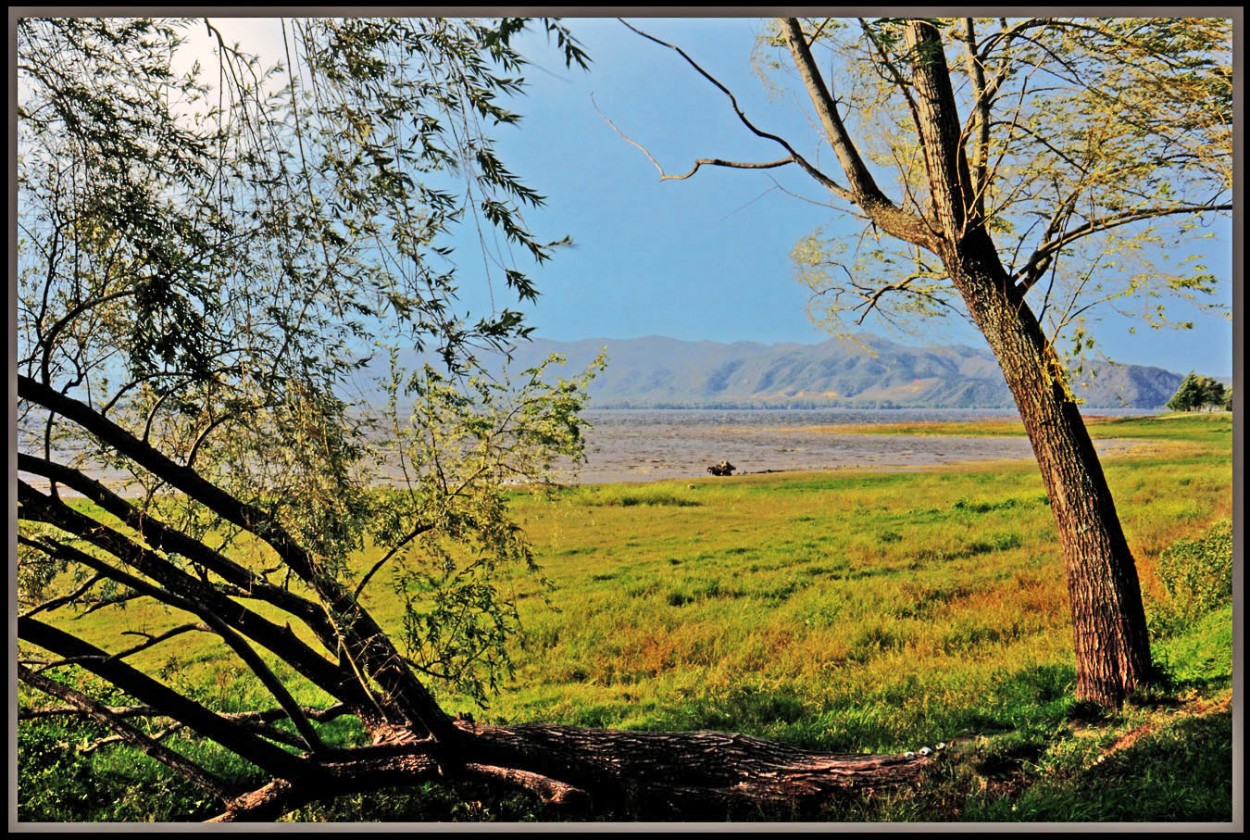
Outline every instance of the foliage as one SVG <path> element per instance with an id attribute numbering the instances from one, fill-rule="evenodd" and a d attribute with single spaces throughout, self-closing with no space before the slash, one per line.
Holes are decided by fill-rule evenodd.
<path id="1" fill-rule="evenodd" d="M 1215 379 L 1190 372 L 1182 381 L 1173 397 L 1167 402 L 1167 407 L 1175 411 L 1193 411 L 1209 408 L 1231 410 L 1231 389 L 1227 389 L 1222 383 Z"/>
<path id="2" fill-rule="evenodd" d="M 1192 245 L 1212 236 L 1198 223 L 1201 215 L 1224 211 L 1231 191 L 1232 127 L 1231 20 L 1208 18 L 1041 18 L 937 20 L 963 121 L 962 142 L 978 193 L 970 198 L 994 238 L 1010 276 L 1024 288 L 1046 324 L 1052 347 L 1076 359 L 1095 349 L 1097 313 L 1109 307 L 1153 329 L 1193 327 L 1167 317 L 1167 303 L 1184 299 L 1219 312 L 1224 308 L 1209 301 L 1217 280 Z M 886 325 L 910 332 L 931 316 L 968 317 L 940 262 L 872 227 L 856 239 L 821 228 L 798 242 L 792 255 L 798 279 L 812 289 L 813 316 L 837 332 L 874 314 Z M 832 54 L 836 87 L 871 162 L 890 180 L 902 208 L 925 212 L 931 187 L 915 125 L 914 91 L 905 79 L 915 58 L 906 52 L 900 20 L 886 19 L 804 23 L 813 44 Z M 785 45 L 773 32 L 772 47 Z"/>
<path id="3" fill-rule="evenodd" d="M 1175 606 L 1190 617 L 1231 602 L 1233 571 L 1233 541 L 1231 520 L 1224 520 L 1214 524 L 1196 539 L 1181 538 L 1161 553 L 1159 565 L 1160 577 Z"/>
<path id="4" fill-rule="evenodd" d="M 509 671 L 506 642 L 518 629 L 512 592 L 499 586 L 503 568 L 535 569 L 530 549 L 506 506 L 506 482 L 551 483 L 558 460 L 581 458 L 585 376 L 554 380 L 547 364 L 509 380 L 507 354 L 530 333 L 518 311 L 460 312 L 452 236 L 466 225 L 488 241 L 485 280 L 496 270 L 517 300 L 533 301 L 538 289 L 508 252 L 541 266 L 561 243 L 538 238 L 521 215 L 544 200 L 496 156 L 493 133 L 520 120 L 508 106 L 523 92 L 525 60 L 512 44 L 529 20 L 305 18 L 282 21 L 283 62 L 271 67 L 226 41 L 211 21 L 28 17 L 18 19 L 18 216 L 19 664 L 21 680 L 149 750 L 221 809 L 233 788 L 204 762 L 213 742 L 271 778 L 292 772 L 291 746 L 317 754 L 343 707 L 371 726 L 406 719 L 417 732 L 452 726 L 420 679 L 442 680 L 482 700 Z M 406 613 L 387 630 L 365 608 L 365 588 L 383 569 L 405 596 Z M 186 678 L 185 640 L 205 634 L 230 658 L 204 685 Z M 174 718 L 188 741 L 172 751 L 157 744 L 145 718 Z M 543 22 L 568 63 L 586 66 L 587 58 L 562 24 Z M 100 685 L 126 686 L 139 711 L 106 708 Z M 185 59 L 197 30 L 212 46 L 211 70 Z M 49 680 L 75 661 L 96 675 L 95 683 Z M 84 628 L 112 613 L 128 622 L 97 637 Z M 352 565 L 365 550 L 378 552 L 368 570 Z M 36 754 L 44 742 L 33 728 L 24 742 Z"/>
<path id="5" fill-rule="evenodd" d="M 549 366 L 564 360 L 556 356 L 540 367 L 525 371 L 517 384 L 471 378 L 466 392 L 429 366 L 411 376 L 405 389 L 419 395 L 412 414 L 393 434 L 401 449 L 398 461 L 404 476 L 403 489 L 378 494 L 370 513 L 369 538 L 374 546 L 395 546 L 361 580 L 355 591 L 362 592 L 372 574 L 386 562 L 393 567 L 393 586 L 404 602 L 404 636 L 412 663 L 421 673 L 451 683 L 482 705 L 511 672 L 507 643 L 520 630 L 515 605 L 498 584 L 502 568 L 512 565 L 538 571 L 528 539 L 508 511 L 508 489 L 521 481 L 532 488 L 551 485 L 554 457 L 581 458 L 585 387 L 602 359 L 577 380 L 561 380 L 550 386 L 542 379 Z M 405 536 L 413 521 L 422 523 L 419 537 L 408 542 Z"/>

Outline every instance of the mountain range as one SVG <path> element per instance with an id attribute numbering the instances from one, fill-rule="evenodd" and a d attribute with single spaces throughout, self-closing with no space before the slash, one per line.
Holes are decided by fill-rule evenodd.
<path id="1" fill-rule="evenodd" d="M 590 339 L 572 342 L 537 339 L 522 344 L 513 357 L 516 370 L 536 365 L 554 352 L 567 358 L 564 377 L 580 372 L 606 347 L 607 366 L 589 386 L 590 408 L 1010 408 L 1015 406 L 991 352 L 965 346 L 906 346 L 871 335 L 853 341 L 833 339 L 817 344 L 780 344 L 695 342 L 659 337 L 631 339 Z M 1088 361 L 1073 388 L 1088 408 L 1158 409 L 1176 392 L 1183 375 L 1155 367 Z"/>

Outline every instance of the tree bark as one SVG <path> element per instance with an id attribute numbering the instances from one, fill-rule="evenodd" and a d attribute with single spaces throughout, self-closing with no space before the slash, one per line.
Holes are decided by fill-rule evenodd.
<path id="1" fill-rule="evenodd" d="M 1068 388 L 1064 370 L 1031 311 L 998 262 L 996 251 L 970 236 L 944 260 L 977 325 L 985 335 L 1009 386 L 1037 459 L 1059 535 L 1066 568 L 1075 645 L 1078 698 L 1114 708 L 1152 675 L 1148 632 L 1137 570 L 1100 462 L 1077 405 Z"/>
<path id="2" fill-rule="evenodd" d="M 465 735 L 452 751 L 395 730 L 386 745 L 354 750 L 322 761 L 301 780 L 276 779 L 233 802 L 214 822 L 272 820 L 306 803 L 350 793 L 408 786 L 433 778 L 483 781 L 498 788 L 527 790 L 545 804 L 552 814 L 570 816 L 615 816 L 633 819 L 671 820 L 815 817 L 841 799 L 918 784 L 940 754 L 850 755 L 806 751 L 750 736 L 715 732 L 657 733 L 591 729 L 552 725 L 480 726 L 458 721 Z"/>
<path id="3" fill-rule="evenodd" d="M 980 186 L 964 150 L 964 136 L 940 32 L 927 20 L 909 19 L 904 24 L 905 62 L 911 69 L 909 81 L 898 72 L 895 80 L 907 98 L 925 163 L 929 203 L 921 215 L 904 211 L 886 198 L 861 160 L 819 72 L 798 19 L 783 19 L 787 44 L 830 142 L 850 182 L 854 201 L 883 232 L 936 254 L 995 356 L 1016 403 L 1034 451 L 1055 518 L 1066 565 L 1075 641 L 1078 698 L 1115 708 L 1152 674 L 1148 635 L 1138 576 L 1099 459 L 1067 384 L 1065 371 L 1024 297 L 1028 287 L 1013 282 L 985 225 Z"/>
<path id="4" fill-rule="evenodd" d="M 977 326 L 993 351 L 1017 406 L 1034 451 L 1055 518 L 1065 560 L 1074 631 L 1078 698 L 1115 708 L 1151 675 L 1148 633 L 1136 568 L 1099 460 L 1068 385 L 1066 373 L 1019 288 L 1010 278 L 980 217 L 975 212 L 977 201 L 961 139 L 961 127 L 939 32 L 926 21 L 911 20 L 906 29 L 916 93 L 917 121 L 929 176 L 935 229 L 942 235 L 936 251 Z"/>

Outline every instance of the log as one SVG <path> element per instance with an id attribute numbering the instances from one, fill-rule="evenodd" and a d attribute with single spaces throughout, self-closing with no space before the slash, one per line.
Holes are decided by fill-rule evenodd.
<path id="1" fill-rule="evenodd" d="M 642 820 L 798 819 L 815 817 L 835 802 L 918 784 L 939 754 L 845 754 L 810 751 L 752 736 L 722 732 L 659 733 L 543 725 L 489 726 L 457 721 L 463 736 L 452 745 L 389 730 L 382 745 L 335 752 L 300 780 L 276 780 L 236 801 L 213 821 L 269 820 L 301 804 L 346 794 L 414 784 L 434 778 L 474 780 L 506 790 L 524 790 L 533 795 L 558 817 L 604 816 Z"/>

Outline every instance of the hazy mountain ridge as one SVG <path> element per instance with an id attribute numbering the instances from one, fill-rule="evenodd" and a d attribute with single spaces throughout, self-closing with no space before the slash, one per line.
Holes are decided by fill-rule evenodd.
<path id="1" fill-rule="evenodd" d="M 999 368 L 989 351 L 962 346 L 913 347 L 867 335 L 862 345 L 834 339 L 816 345 L 696 342 L 658 337 L 619 340 L 599 339 L 566 342 L 538 339 L 522 345 L 515 354 L 514 367 L 519 370 L 539 363 L 555 352 L 568 358 L 565 376 L 581 371 L 606 347 L 608 366 L 589 387 L 592 409 L 684 407 L 699 408 L 859 407 L 868 408 L 1011 408 L 1013 404 Z M 1183 376 L 1157 367 L 1087 362 L 1075 389 L 1088 408 L 1162 408 L 1178 388 Z"/>

